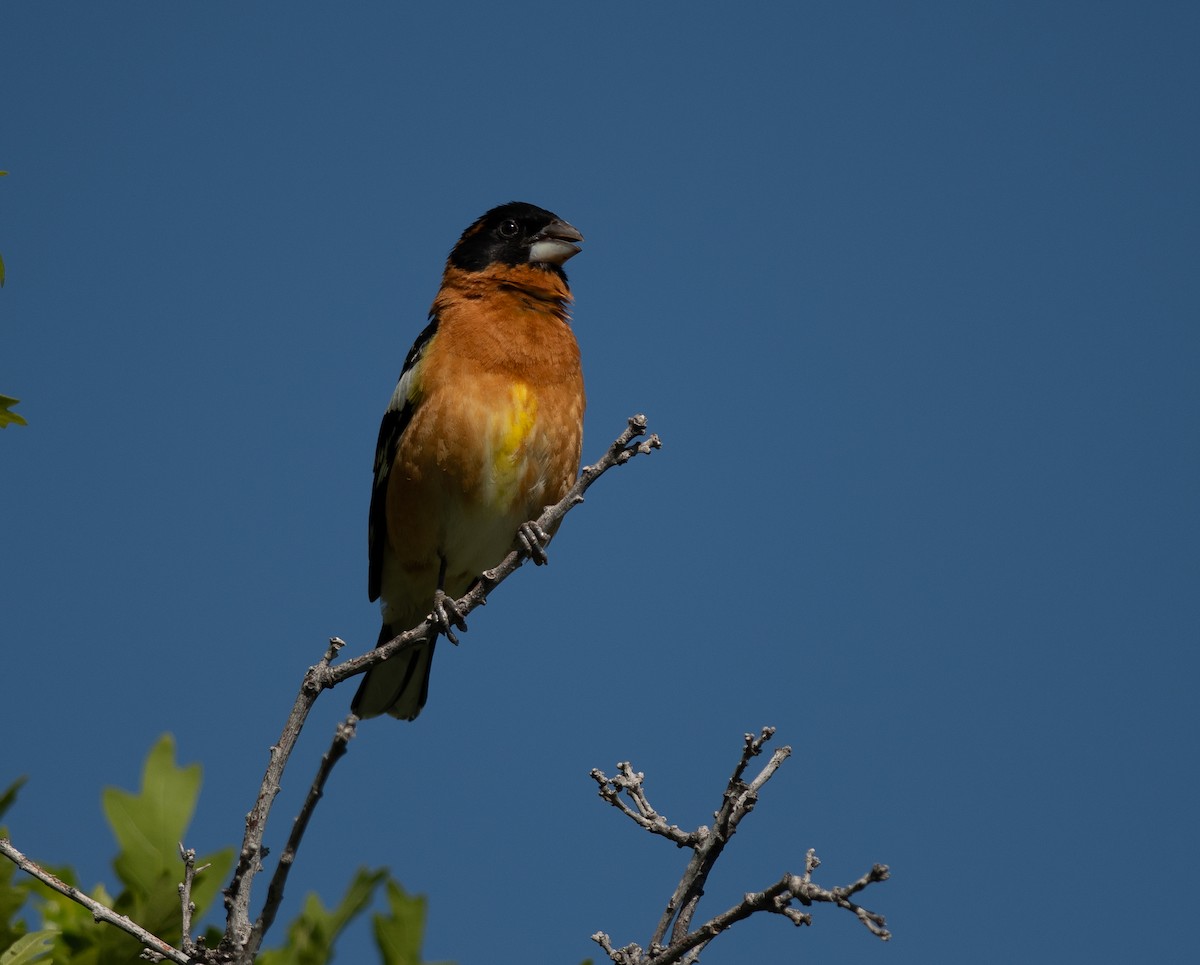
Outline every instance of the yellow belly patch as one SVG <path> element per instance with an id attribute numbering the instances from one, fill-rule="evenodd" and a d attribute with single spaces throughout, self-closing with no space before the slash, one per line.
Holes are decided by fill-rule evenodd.
<path id="1" fill-rule="evenodd" d="M 502 500 L 511 499 L 521 479 L 525 466 L 527 443 L 535 425 L 537 412 L 537 399 L 524 382 L 514 382 L 510 387 L 509 406 L 493 416 L 492 476 L 496 489 L 496 496 Z"/>

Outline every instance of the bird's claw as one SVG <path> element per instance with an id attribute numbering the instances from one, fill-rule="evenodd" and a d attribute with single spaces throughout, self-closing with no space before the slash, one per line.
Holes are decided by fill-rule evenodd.
<path id="1" fill-rule="evenodd" d="M 456 601 L 439 589 L 435 592 L 435 598 L 433 608 L 429 618 L 433 628 L 436 632 L 446 637 L 452 644 L 457 645 L 459 641 L 455 632 L 455 628 L 464 632 L 468 629 L 463 614 L 459 611 Z"/>
<path id="2" fill-rule="evenodd" d="M 548 564 L 548 557 L 545 551 L 551 537 L 536 521 L 522 523 L 517 532 L 517 540 L 524 553 L 530 557 L 537 566 Z"/>

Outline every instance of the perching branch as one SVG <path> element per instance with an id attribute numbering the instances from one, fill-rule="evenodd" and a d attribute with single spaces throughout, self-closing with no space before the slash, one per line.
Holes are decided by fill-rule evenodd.
<path id="1" fill-rule="evenodd" d="M 791 753 L 790 746 L 777 749 L 757 776 L 747 784 L 743 778 L 750 761 L 759 754 L 776 729 L 766 726 L 757 737 L 746 733 L 741 757 L 728 783 L 712 829 L 703 825 L 691 833 L 670 824 L 651 807 L 643 787 L 645 776 L 626 762 L 618 763 L 618 774 L 610 779 L 596 768 L 590 773 L 599 786 L 599 795 L 644 829 L 694 851 L 646 950 L 635 944 L 614 948 L 607 933 L 599 932 L 592 936 L 616 965 L 692 965 L 709 942 L 737 922 L 759 912 L 779 913 L 797 925 L 811 925 L 811 916 L 791 906 L 794 901 L 807 908 L 816 902 L 831 903 L 850 911 L 875 935 L 885 941 L 891 938 L 882 916 L 869 911 L 849 899 L 871 883 L 888 880 L 888 867 L 878 864 L 849 886 L 827 890 L 811 882 L 812 872 L 820 863 L 812 848 L 807 852 L 804 875 L 784 874 L 781 879 L 761 892 L 746 894 L 742 902 L 693 929 L 691 924 L 709 874 L 742 819 L 756 806 L 759 791 Z"/>
<path id="2" fill-rule="evenodd" d="M 57 878 L 14 848 L 7 839 L 0 839 L 0 853 L 56 891 L 89 909 L 96 921 L 111 923 L 144 942 L 143 957 L 155 961 L 169 960 L 184 965 L 200 963 L 250 963 L 254 959 L 282 901 L 284 886 L 297 849 L 332 768 L 344 753 L 358 721 L 353 715 L 340 725 L 301 810 L 271 882 L 262 912 L 252 926 L 250 919 L 251 886 L 267 853 L 262 844 L 271 807 L 280 789 L 283 772 L 312 706 L 321 692 L 404 650 L 431 639 L 435 632 L 429 619 L 382 646 L 334 667 L 333 661 L 345 643 L 334 637 L 320 662 L 307 670 L 278 742 L 270 748 L 270 759 L 253 808 L 246 818 L 246 830 L 233 879 L 224 896 L 228 924 L 219 949 L 207 949 L 191 939 L 191 884 L 196 873 L 194 852 L 179 846 L 184 865 L 184 880 L 180 887 L 182 933 L 181 950 Z M 535 523 L 543 531 L 553 532 L 568 512 L 583 501 L 584 492 L 606 471 L 662 446 L 656 434 L 637 442 L 646 432 L 646 417 L 637 414 L 596 463 L 582 468 L 580 478 L 561 501 L 547 508 Z M 462 616 L 485 603 L 491 592 L 529 559 L 546 562 L 542 542 L 525 539 L 494 568 L 481 575 L 480 579 L 455 605 Z"/>
<path id="3" fill-rule="evenodd" d="M 345 643 L 334 637 L 322 660 L 307 671 L 278 743 L 270 749 L 270 757 L 254 808 L 247 816 L 245 833 L 233 879 L 224 896 L 228 922 L 220 953 L 245 962 L 251 961 L 272 921 L 282 893 L 287 871 L 277 872 L 272 882 L 272 893 L 257 922 L 251 926 L 249 909 L 253 879 L 263 867 L 264 850 L 262 844 L 272 803 L 279 791 L 282 774 L 308 714 L 320 693 L 405 650 L 434 639 L 436 632 L 430 619 L 366 653 L 333 667 L 331 663 Z M 638 414 L 627 420 L 627 427 L 595 464 L 583 467 L 579 478 L 561 501 L 547 508 L 536 522 L 544 531 L 553 532 L 568 512 L 583 501 L 585 491 L 606 471 L 662 446 L 656 433 L 639 442 L 647 429 L 646 416 Z M 512 550 L 498 565 L 485 573 L 455 605 L 462 617 L 484 603 L 492 591 L 531 558 L 540 561 L 541 547 L 537 545 Z M 296 847 L 305 827 L 299 824 L 293 831 Z"/>
<path id="4" fill-rule="evenodd" d="M 642 442 L 634 442 L 647 432 L 646 416 L 638 414 L 628 419 L 626 428 L 596 463 L 583 467 L 577 481 L 559 502 L 547 508 L 535 522 L 545 532 L 554 532 L 569 511 L 584 501 L 584 494 L 597 479 L 610 469 L 623 465 L 636 456 L 648 454 L 663 445 L 657 434 L 652 434 Z M 364 654 L 346 661 L 336 667 L 310 668 L 310 677 L 317 670 L 314 684 L 321 689 L 333 686 L 348 678 L 359 674 L 402 651 L 432 639 L 436 631 L 428 617 L 423 623 Z M 538 555 L 538 549 L 515 548 L 496 566 L 482 574 L 480 579 L 454 605 L 463 618 L 477 607 L 485 604 L 489 595 L 528 560 Z"/>

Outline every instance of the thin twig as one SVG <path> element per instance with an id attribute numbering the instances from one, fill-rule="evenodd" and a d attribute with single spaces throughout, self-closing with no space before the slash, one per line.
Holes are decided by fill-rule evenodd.
<path id="1" fill-rule="evenodd" d="M 181 903 L 181 918 L 182 922 L 180 948 L 188 957 L 196 957 L 198 949 L 191 936 L 192 918 L 196 908 L 191 896 L 195 876 L 211 866 L 207 864 L 197 868 L 195 864 L 196 854 L 195 849 L 188 849 L 180 842 L 178 846 L 180 856 L 184 863 L 184 880 L 178 887 Z"/>
<path id="2" fill-rule="evenodd" d="M 270 748 L 270 759 L 254 806 L 246 819 L 246 831 L 231 884 L 224 894 L 227 911 L 227 928 L 221 943 L 221 952 L 230 958 L 241 957 L 252 936 L 249 912 L 252 879 L 262 868 L 262 857 L 266 857 L 262 845 L 267 821 L 274 798 L 280 791 L 282 774 L 308 715 L 322 688 L 313 682 L 320 668 L 327 667 L 345 642 L 333 637 L 319 665 L 308 670 L 278 742 Z"/>
<path id="3" fill-rule="evenodd" d="M 789 873 L 761 892 L 747 894 L 740 903 L 711 919 L 699 928 L 675 941 L 659 955 L 648 957 L 639 965 L 671 965 L 676 962 L 689 962 L 697 960 L 700 951 L 714 938 L 736 923 L 758 912 L 769 912 L 783 915 L 799 926 L 812 924 L 811 916 L 790 907 L 790 902 L 796 900 L 805 906 L 821 902 L 835 904 L 853 912 L 874 935 L 887 942 L 891 936 L 885 926 L 885 919 L 849 901 L 846 896 L 874 882 L 887 880 L 889 873 L 886 866 L 876 865 L 861 878 L 846 888 L 823 889 L 802 877 Z"/>
<path id="4" fill-rule="evenodd" d="M 92 914 L 95 921 L 109 923 L 138 939 L 146 950 L 143 957 L 149 957 L 156 961 L 170 960 L 181 965 L 191 965 L 193 959 L 164 940 L 153 934 L 124 915 L 118 913 L 55 876 L 17 850 L 8 838 L 0 838 L 0 852 L 22 870 L 71 900 L 87 908 Z"/>
<path id="5" fill-rule="evenodd" d="M 711 871 L 744 815 L 755 807 L 758 791 L 791 753 L 790 746 L 778 749 L 761 773 L 748 786 L 742 779 L 750 761 L 761 753 L 764 745 L 776 731 L 773 727 L 764 727 L 758 735 L 744 734 L 742 755 L 727 784 L 720 809 L 716 813 L 713 827 L 696 846 L 693 855 L 665 909 L 651 943 L 651 949 L 661 947 L 669 928 L 672 946 L 689 933 L 692 919 Z"/>
<path id="6" fill-rule="evenodd" d="M 618 762 L 618 775 L 608 779 L 598 768 L 591 771 L 591 776 L 599 785 L 599 795 L 639 825 L 649 831 L 667 838 L 681 847 L 694 845 L 697 840 L 697 832 L 685 832 L 676 825 L 669 825 L 664 817 L 654 810 L 647 798 L 642 787 L 645 775 L 640 772 L 634 772 L 629 762 Z M 620 796 L 623 791 L 636 803 L 637 811 L 631 809 Z"/>
<path id="7" fill-rule="evenodd" d="M 265 904 L 254 926 L 251 939 L 246 950 L 247 958 L 253 959 L 261 945 L 266 933 L 272 925 L 283 898 L 285 885 L 301 841 L 317 804 L 321 798 L 328 778 L 337 762 L 346 754 L 348 742 L 355 736 L 357 718 L 352 715 L 337 725 L 330 747 L 323 756 L 321 763 L 301 810 L 293 823 L 293 828 L 269 885 Z"/>

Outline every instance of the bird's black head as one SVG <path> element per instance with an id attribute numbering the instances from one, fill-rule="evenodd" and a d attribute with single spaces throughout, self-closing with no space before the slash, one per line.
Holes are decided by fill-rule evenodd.
<path id="1" fill-rule="evenodd" d="M 523 202 L 511 202 L 490 210 L 468 228 L 450 254 L 449 263 L 453 266 L 468 271 L 480 271 L 496 263 L 513 266 L 526 264 L 563 274 L 561 266 L 581 249 L 574 243 L 583 241 L 582 235 L 571 225 L 545 209 Z"/>

